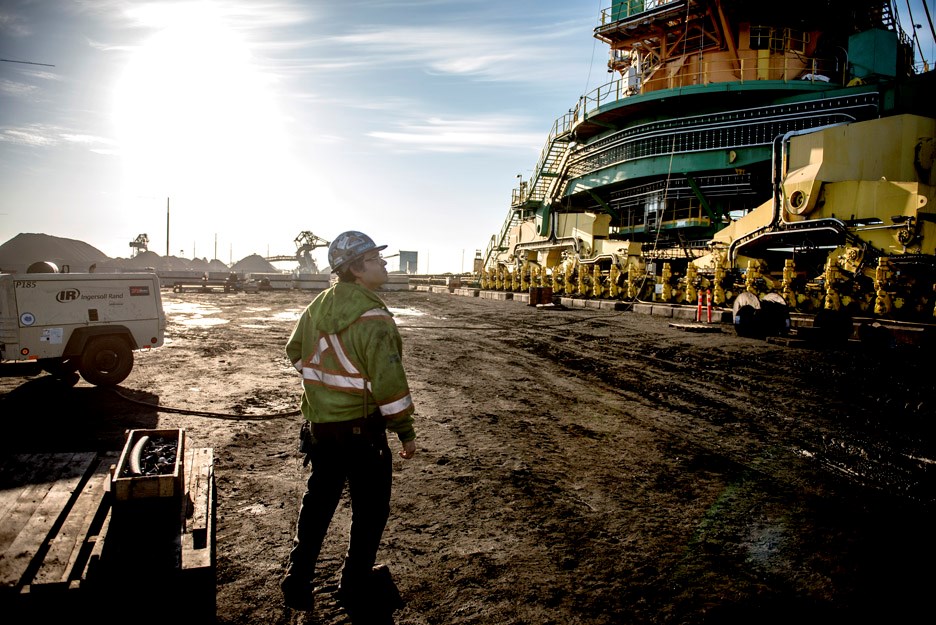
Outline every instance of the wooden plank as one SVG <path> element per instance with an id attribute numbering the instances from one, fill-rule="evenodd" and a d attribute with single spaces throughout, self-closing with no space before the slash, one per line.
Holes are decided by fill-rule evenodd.
<path id="1" fill-rule="evenodd" d="M 194 513 L 194 504 L 196 495 L 193 491 L 193 482 L 194 478 L 198 472 L 195 463 L 195 450 L 191 449 L 187 446 L 185 450 L 183 461 L 184 482 L 183 487 L 183 516 L 182 521 L 183 533 L 187 532 L 188 525 Z"/>
<path id="2" fill-rule="evenodd" d="M 36 476 L 44 469 L 43 464 L 47 461 L 48 454 L 15 454 L 7 459 L 0 468 L 0 527 L 7 527 L 7 517 L 26 487 L 36 481 Z"/>
<path id="3" fill-rule="evenodd" d="M 107 512 L 97 537 L 89 537 L 88 542 L 91 548 L 89 556 L 80 575 L 80 579 L 81 583 L 86 583 L 90 580 L 93 582 L 95 578 L 101 570 L 101 560 L 105 539 L 109 529 L 110 523 L 112 517 L 111 512 L 112 508 L 109 508 Z"/>
<path id="4" fill-rule="evenodd" d="M 199 448 L 193 450 L 188 457 L 187 469 L 190 469 L 188 495 L 193 504 L 191 517 L 186 519 L 185 530 L 182 537 L 182 569 L 188 571 L 196 569 L 213 569 L 215 560 L 215 529 L 214 525 L 215 489 L 213 470 L 213 448 Z"/>
<path id="5" fill-rule="evenodd" d="M 8 530 L 5 526 L 0 533 L 4 539 L 0 556 L 0 588 L 10 588 L 22 585 L 24 575 L 38 553 L 44 552 L 43 546 L 67 510 L 68 504 L 96 456 L 94 452 L 54 455 L 51 460 L 51 465 L 59 470 L 52 472 L 47 482 L 31 485 L 25 489 L 8 517 L 14 526 Z M 15 532 L 11 540 L 7 539 Z"/>
<path id="6" fill-rule="evenodd" d="M 115 452 L 101 456 L 94 471 L 82 489 L 63 524 L 52 540 L 42 563 L 33 578 L 31 584 L 36 585 L 64 585 L 81 573 L 79 568 L 76 574 L 76 568 L 84 564 L 78 560 L 86 556 L 90 546 L 88 540 L 96 520 L 100 522 L 100 515 L 106 502 L 105 497 L 110 476 L 110 468 L 116 461 L 119 455 Z"/>
<path id="7" fill-rule="evenodd" d="M 203 548 L 206 544 L 206 539 L 209 513 L 211 508 L 209 498 L 209 485 L 213 472 L 213 450 L 209 448 L 192 449 L 192 461 L 189 475 L 190 479 L 189 486 L 190 498 L 193 504 L 193 512 L 191 518 L 186 521 L 186 532 L 192 535 L 196 548 Z"/>
<path id="8" fill-rule="evenodd" d="M 17 483 L 11 483 L 6 487 L 13 491 L 11 495 L 12 499 L 3 517 L 0 526 L 0 558 L 32 515 L 34 510 L 51 488 L 54 482 L 73 459 L 74 454 L 67 454 L 38 454 L 31 456 L 26 460 L 32 466 L 24 468 L 17 479 Z"/>

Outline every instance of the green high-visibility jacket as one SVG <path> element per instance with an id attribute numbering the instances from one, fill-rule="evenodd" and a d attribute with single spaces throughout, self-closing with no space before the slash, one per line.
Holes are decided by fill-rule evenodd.
<path id="1" fill-rule="evenodd" d="M 286 354 L 293 366 L 303 374 L 303 393 L 301 410 L 306 419 L 314 423 L 347 421 L 369 415 L 378 409 L 386 420 L 388 430 L 395 433 L 403 443 L 416 438 L 413 422 L 414 407 L 402 361 L 402 341 L 392 315 L 382 300 L 372 291 L 355 283 L 339 282 L 319 294 L 307 307 L 300 317 L 286 346 Z"/>

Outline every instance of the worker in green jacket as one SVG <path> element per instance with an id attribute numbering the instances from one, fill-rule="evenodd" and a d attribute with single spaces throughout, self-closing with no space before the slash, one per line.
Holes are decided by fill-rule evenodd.
<path id="1" fill-rule="evenodd" d="M 374 291 L 387 282 L 386 261 L 378 254 L 387 246 L 377 246 L 370 237 L 354 230 L 340 234 L 329 246 L 328 255 L 332 271 L 338 275 L 338 282 L 315 297 L 302 314 L 286 346 L 286 355 L 303 378 L 302 413 L 305 419 L 300 442 L 312 469 L 301 504 L 287 572 L 281 583 L 285 604 L 293 609 L 309 611 L 313 606 L 313 580 L 315 566 L 331 519 L 347 482 L 351 498 L 352 518 L 348 548 L 341 574 L 338 597 L 349 611 L 362 605 L 372 605 L 377 598 L 375 558 L 389 514 L 392 465 L 386 430 L 396 434 L 401 444 L 400 457 L 410 460 L 416 451 L 413 417 L 415 410 L 402 363 L 402 342 L 391 313 Z"/>

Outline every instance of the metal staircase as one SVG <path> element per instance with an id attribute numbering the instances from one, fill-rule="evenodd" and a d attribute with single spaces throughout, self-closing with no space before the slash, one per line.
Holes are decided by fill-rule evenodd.
<path id="1" fill-rule="evenodd" d="M 553 199 L 560 186 L 563 171 L 567 163 L 570 149 L 572 125 L 575 120 L 571 111 L 555 121 L 542 150 L 532 178 L 526 183 L 521 182 L 520 188 L 513 190 L 510 209 L 498 235 L 493 235 L 483 256 L 483 266 L 487 266 L 493 255 L 508 249 L 510 230 L 519 224 L 524 215 L 536 209 L 549 199 Z"/>

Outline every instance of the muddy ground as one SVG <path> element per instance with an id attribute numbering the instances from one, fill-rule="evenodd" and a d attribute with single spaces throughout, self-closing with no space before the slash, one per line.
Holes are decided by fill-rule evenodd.
<path id="1" fill-rule="evenodd" d="M 412 291 L 383 293 L 401 327 L 410 382 L 417 407 L 418 455 L 410 461 L 395 458 L 392 511 L 379 556 L 391 569 L 407 605 L 394 616 L 398 625 L 791 623 L 798 619 L 833 623 L 925 621 L 931 619 L 936 557 L 936 403 L 931 352 L 907 347 L 875 351 L 852 344 L 823 350 L 737 337 L 729 325 L 704 334 L 671 327 L 672 320 L 629 312 L 586 309 L 543 310 L 516 302 Z M 166 346 L 137 356 L 134 371 L 115 393 L 80 382 L 71 389 L 48 377 L 0 378 L 3 453 L 28 450 L 120 450 L 128 428 L 184 428 L 191 445 L 214 448 L 217 489 L 217 622 L 227 624 L 314 623 L 336 625 L 350 622 L 332 598 L 350 517 L 348 505 L 340 505 L 320 562 L 320 590 L 315 611 L 306 615 L 283 608 L 279 588 L 306 473 L 296 450 L 300 383 L 282 348 L 309 292 L 164 293 L 169 322 Z"/>

